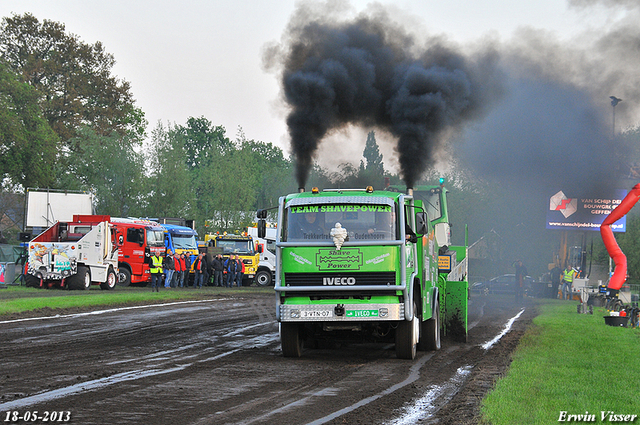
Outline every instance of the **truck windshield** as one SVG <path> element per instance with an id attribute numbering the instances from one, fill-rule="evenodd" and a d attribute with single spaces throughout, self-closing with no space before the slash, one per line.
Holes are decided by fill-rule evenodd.
<path id="1" fill-rule="evenodd" d="M 350 241 L 369 240 L 396 240 L 399 233 L 397 229 L 396 215 L 393 207 L 385 205 L 336 204 L 326 205 L 294 206 L 287 209 L 286 220 L 284 227 L 285 231 L 283 237 L 283 241 L 331 241 L 332 237 L 330 233 L 338 222 L 346 230 Z"/>
<path id="2" fill-rule="evenodd" d="M 255 253 L 253 242 L 249 240 L 224 240 L 218 239 L 216 242 L 217 247 L 222 249 L 224 254 L 229 254 L 250 255 L 254 255 Z"/>
<path id="3" fill-rule="evenodd" d="M 195 235 L 178 235 L 172 234 L 173 243 L 174 249 L 193 249 L 197 250 L 197 241 Z"/>
<path id="4" fill-rule="evenodd" d="M 434 191 L 419 192 L 418 198 L 422 198 L 428 216 L 430 221 L 437 220 L 443 216 L 440 199 L 440 191 L 438 190 Z"/>
<path id="5" fill-rule="evenodd" d="M 164 231 L 161 229 L 156 230 L 152 229 L 147 229 L 147 243 L 149 246 L 153 246 L 157 247 L 160 246 L 164 246 Z"/>

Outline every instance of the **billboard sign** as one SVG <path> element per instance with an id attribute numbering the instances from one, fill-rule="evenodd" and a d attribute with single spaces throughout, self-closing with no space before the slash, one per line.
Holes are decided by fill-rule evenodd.
<path id="1" fill-rule="evenodd" d="M 51 190 L 47 191 L 27 190 L 26 221 L 26 227 L 41 227 L 46 228 L 58 221 L 72 221 L 73 215 L 77 214 L 84 215 L 91 215 L 93 211 L 92 205 L 93 199 L 92 194 L 84 192 L 58 191 Z"/>
<path id="2" fill-rule="evenodd" d="M 586 230 L 599 231 L 602 223 L 608 214 L 619 205 L 627 194 L 627 190 L 613 190 L 608 193 L 595 196 L 591 194 L 584 196 L 559 190 L 554 190 L 549 193 L 546 220 L 546 228 L 551 229 L 574 230 Z M 611 226 L 611 229 L 615 232 L 626 232 L 626 215 Z"/>

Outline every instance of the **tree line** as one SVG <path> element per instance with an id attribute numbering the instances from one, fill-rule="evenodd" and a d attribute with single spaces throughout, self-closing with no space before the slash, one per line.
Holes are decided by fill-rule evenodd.
<path id="1" fill-rule="evenodd" d="M 116 216 L 161 217 L 181 217 L 195 219 L 200 234 L 211 231 L 239 231 L 252 223 L 256 209 L 276 206 L 279 197 L 297 190 L 294 159 L 271 143 L 247 139 L 240 127 L 232 139 L 225 129 L 204 116 L 188 118 L 185 123 L 157 123 L 150 129 L 143 110 L 136 106 L 129 81 L 113 77 L 114 58 L 99 41 L 91 45 L 66 31 L 64 24 L 26 14 L 3 17 L 0 26 L 0 173 L 2 177 L 0 217 L 9 216 L 21 226 L 22 217 L 15 212 L 23 208 L 25 188 L 43 188 L 89 191 L 94 194 L 96 213 Z M 524 199 L 510 183 L 480 178 L 456 162 L 453 150 L 447 173 L 454 242 L 463 243 L 465 225 L 469 224 L 469 241 L 474 242 L 490 231 L 500 235 L 506 273 L 510 261 L 521 257 L 531 270 L 545 271 L 558 237 L 545 229 L 535 199 Z M 384 187 L 385 183 L 402 184 L 400 177 L 386 169 L 373 130 L 368 134 L 360 166 L 344 163 L 334 173 L 315 164 L 308 180 L 308 187 Z M 631 278 L 640 279 L 640 256 L 637 245 L 640 222 L 636 214 L 630 214 L 627 234 L 618 236 L 622 247 L 628 250 Z M 442 175 L 430 170 L 418 184 L 435 184 Z M 606 256 L 596 237 L 594 259 L 606 263 Z M 624 136 L 640 140 L 637 129 Z"/>
<path id="2" fill-rule="evenodd" d="M 191 117 L 183 124 L 158 122 L 150 131 L 143 111 L 137 107 L 129 83 L 111 75 L 115 59 L 99 42 L 88 44 L 65 30 L 64 24 L 45 19 L 41 21 L 29 13 L 3 18 L 0 27 L 0 168 L 3 192 L 23 194 L 26 188 L 43 188 L 89 191 L 94 194 L 96 213 L 117 216 L 182 217 L 195 219 L 200 231 L 238 231 L 254 221 L 248 212 L 277 205 L 278 196 L 297 190 L 293 174 L 294 160 L 272 143 L 246 139 L 241 127 L 233 140 L 228 136 L 224 127 L 216 125 L 204 117 Z M 345 164 L 341 173 L 331 173 L 315 165 L 309 184 L 324 187 L 331 185 L 355 183 L 372 178 L 382 181 L 384 171 L 374 134 L 370 134 L 364 154 L 371 159 L 357 168 Z"/>

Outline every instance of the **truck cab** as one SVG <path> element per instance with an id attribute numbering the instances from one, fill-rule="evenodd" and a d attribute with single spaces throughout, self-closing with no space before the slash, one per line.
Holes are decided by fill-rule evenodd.
<path id="1" fill-rule="evenodd" d="M 448 280 L 450 275 L 439 269 L 440 251 L 434 226 L 440 223 L 429 218 L 429 208 L 409 190 L 405 193 L 391 190 L 375 191 L 369 187 L 365 189 L 337 189 L 296 193 L 280 198 L 279 203 L 276 242 L 276 273 L 275 277 L 276 317 L 279 322 L 283 354 L 287 357 L 299 357 L 302 353 L 303 342 L 327 339 L 352 341 L 357 333 L 358 339 L 382 342 L 394 342 L 398 358 L 414 359 L 418 350 L 439 350 L 441 332 L 452 328 L 444 322 L 454 310 L 466 336 L 466 296 L 458 299 L 454 285 Z M 261 209 L 258 213 L 258 237 L 266 235 L 266 211 Z M 447 202 L 438 192 L 438 203 Z M 469 286 L 462 281 L 461 288 Z M 441 217 L 446 220 L 446 210 Z"/>
<path id="2" fill-rule="evenodd" d="M 255 280 L 256 284 L 263 287 L 272 286 L 275 280 L 276 260 L 276 239 L 277 229 L 272 227 L 267 227 L 264 239 L 258 237 L 257 227 L 249 227 L 248 232 L 261 248 L 259 265 L 256 273 Z"/>
<path id="3" fill-rule="evenodd" d="M 208 253 L 213 255 L 222 254 L 224 261 L 231 256 L 237 255 L 244 265 L 243 286 L 250 286 L 254 280 L 260 259 L 259 255 L 259 251 L 253 238 L 249 234 L 245 233 L 237 235 L 233 234 L 227 234 L 226 232 L 221 234 L 218 233 L 214 234 L 210 233 L 205 236 L 205 242 Z"/>
<path id="4" fill-rule="evenodd" d="M 155 222 L 145 219 L 112 217 L 111 221 L 117 230 L 120 247 L 118 260 L 119 266 L 119 284 L 123 286 L 128 286 L 131 284 L 147 284 L 151 278 L 149 266 L 147 258 L 153 254 L 161 254 L 165 252 L 164 237 L 165 229 Z"/>
<path id="5" fill-rule="evenodd" d="M 287 356 L 301 356 L 303 340 L 338 339 L 352 339 L 355 332 L 361 339 L 383 342 L 395 341 L 397 357 L 414 359 L 417 349 L 439 349 L 440 335 L 437 278 L 437 249 L 432 227 L 421 203 L 408 194 L 365 188 L 303 192 L 280 198 L 276 247 L 276 317 L 280 323 L 283 354 Z"/>

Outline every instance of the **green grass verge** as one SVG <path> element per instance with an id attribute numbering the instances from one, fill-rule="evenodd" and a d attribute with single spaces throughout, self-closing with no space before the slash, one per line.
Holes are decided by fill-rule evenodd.
<path id="1" fill-rule="evenodd" d="M 601 420 L 601 412 L 613 411 L 617 414 L 631 414 L 640 415 L 640 399 L 638 395 L 638 384 L 640 380 L 640 329 L 605 326 L 603 316 L 609 313 L 603 308 L 595 308 L 593 315 L 576 313 L 576 302 L 549 301 L 540 305 L 541 314 L 534 319 L 533 326 L 526 332 L 513 356 L 513 361 L 506 376 L 498 381 L 495 388 L 482 402 L 482 423 L 494 425 L 509 424 L 543 424 L 558 423 L 562 411 L 575 415 L 595 415 L 595 423 L 610 422 Z M 632 423 L 640 423 L 639 418 Z"/>
<path id="2" fill-rule="evenodd" d="M 29 288 L 18 286 L 10 286 L 0 290 L 0 316 L 37 310 L 42 308 L 59 309 L 71 308 L 110 307 L 121 305 L 146 304 L 150 302 L 178 300 L 192 300 L 210 298 L 216 296 L 235 294 L 264 292 L 273 293 L 273 288 L 242 287 L 237 289 L 208 287 L 200 289 L 185 288 L 161 289 L 159 293 L 151 292 L 150 288 L 142 288 L 136 287 L 120 288 L 110 291 L 104 291 L 96 287 L 86 291 L 47 290 L 35 288 Z"/>

